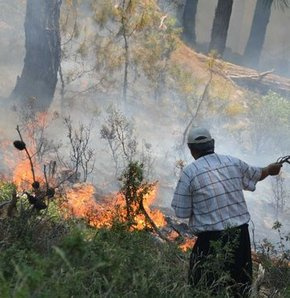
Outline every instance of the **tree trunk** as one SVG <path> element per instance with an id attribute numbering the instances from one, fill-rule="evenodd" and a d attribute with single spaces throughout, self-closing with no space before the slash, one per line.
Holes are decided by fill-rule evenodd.
<path id="1" fill-rule="evenodd" d="M 267 27 L 270 17 L 273 0 L 268 0 L 267 2 L 264 0 L 257 0 L 253 21 L 249 38 L 245 49 L 244 56 L 244 64 L 251 67 L 256 67 L 258 66 L 265 38 Z"/>
<path id="2" fill-rule="evenodd" d="M 226 44 L 228 29 L 232 10 L 233 2 L 233 0 L 219 0 L 218 3 L 215 13 L 215 16 L 211 33 L 211 39 L 209 47 L 209 52 L 213 50 L 217 51 L 218 54 L 222 56 L 224 52 Z"/>
<path id="3" fill-rule="evenodd" d="M 26 15 L 24 27 L 25 27 L 25 41 L 26 55 L 24 61 L 24 65 L 21 76 L 17 78 L 16 86 L 11 95 L 12 98 L 19 99 L 22 104 L 29 100 L 33 99 L 33 103 L 38 110 L 46 110 L 50 105 L 53 99 L 57 82 L 57 75 L 59 70 L 61 57 L 61 48 L 59 27 L 59 23 L 61 0 L 27 0 Z"/>
<path id="4" fill-rule="evenodd" d="M 128 81 L 129 58 L 129 42 L 128 37 L 129 39 L 127 27 L 128 23 L 127 17 L 124 13 L 128 10 L 131 3 L 130 4 L 130 0 L 126 7 L 126 0 L 123 0 L 122 5 L 123 12 L 121 20 L 121 29 L 124 42 L 125 56 L 124 69 L 123 88 L 123 101 L 125 102 L 127 101 Z"/>
<path id="5" fill-rule="evenodd" d="M 195 30 L 196 16 L 198 1 L 199 0 L 186 0 L 183 16 L 183 40 L 190 45 L 194 45 L 196 42 L 196 34 Z"/>

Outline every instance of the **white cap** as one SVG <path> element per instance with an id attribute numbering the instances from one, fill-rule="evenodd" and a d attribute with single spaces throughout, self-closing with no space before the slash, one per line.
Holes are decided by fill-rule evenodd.
<path id="1" fill-rule="evenodd" d="M 212 138 L 209 131 L 207 129 L 200 127 L 191 127 L 191 128 L 188 134 L 188 144 L 200 144 L 205 143 L 212 140 Z"/>

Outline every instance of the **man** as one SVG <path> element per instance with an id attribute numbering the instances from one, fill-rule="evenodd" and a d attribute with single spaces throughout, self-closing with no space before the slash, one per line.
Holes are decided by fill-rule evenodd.
<path id="1" fill-rule="evenodd" d="M 214 265 L 206 266 L 209 260 L 214 261 L 222 257 L 223 263 L 218 263 L 223 272 L 232 281 L 230 285 L 235 295 L 239 297 L 248 295 L 252 278 L 252 266 L 250 240 L 248 229 L 248 224 L 250 217 L 243 194 L 243 190 L 254 191 L 257 182 L 262 180 L 268 176 L 279 174 L 282 164 L 278 163 L 273 163 L 264 168 L 253 167 L 238 159 L 230 156 L 215 154 L 214 149 L 214 140 L 207 129 L 192 127 L 188 135 L 188 146 L 195 161 L 184 168 L 174 194 L 172 205 L 178 218 L 189 218 L 189 225 L 197 237 L 197 240 L 191 254 L 190 263 L 189 282 L 196 287 L 201 280 L 216 293 L 220 291 L 217 285 L 217 281 L 222 275 L 214 273 Z M 229 285 L 227 282 L 223 287 Z"/>

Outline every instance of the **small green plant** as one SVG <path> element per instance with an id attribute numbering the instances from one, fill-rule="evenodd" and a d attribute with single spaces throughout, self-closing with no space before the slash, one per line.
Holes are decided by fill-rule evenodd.
<path id="1" fill-rule="evenodd" d="M 285 234 L 282 229 L 283 225 L 277 220 L 273 225 L 273 230 L 277 231 L 279 239 L 276 244 L 264 239 L 259 248 L 258 254 L 261 264 L 265 271 L 263 279 L 261 285 L 269 297 L 273 295 L 276 297 L 288 297 L 286 293 L 289 293 L 290 287 L 290 262 L 290 248 L 289 250 L 290 233 Z"/>
<path id="2" fill-rule="evenodd" d="M 145 197 L 150 194 L 157 182 L 149 183 L 144 180 L 143 171 L 143 165 L 138 162 L 130 162 L 120 178 L 122 184 L 121 188 L 121 192 L 123 195 L 126 202 L 126 215 L 129 226 L 134 226 L 136 217 L 141 214 L 145 217 L 146 224 L 151 227 L 156 228 L 145 209 L 144 204 Z"/>
<path id="3" fill-rule="evenodd" d="M 122 193 L 126 203 L 126 220 L 129 228 L 133 227 L 137 225 L 136 221 L 140 215 L 145 218 L 145 228 L 153 230 L 163 241 L 168 239 L 161 233 L 156 225 L 148 213 L 145 208 L 145 199 L 152 191 L 157 182 L 149 183 L 144 179 L 143 170 L 143 164 L 136 161 L 131 161 L 128 165 L 124 171 L 120 179 L 122 184 L 121 189 L 121 193 Z"/>
<path id="4" fill-rule="evenodd" d="M 16 190 L 16 186 L 12 183 L 3 181 L 0 181 L 0 203 L 4 201 L 10 200 L 13 194 Z"/>
<path id="5" fill-rule="evenodd" d="M 280 255 L 281 260 L 283 260 L 284 259 L 289 261 L 290 259 L 290 251 L 289 247 L 287 250 L 287 244 L 290 240 L 290 234 L 289 232 L 286 236 L 282 231 L 282 228 L 283 226 L 281 222 L 277 221 L 275 221 L 272 228 L 273 230 L 277 231 L 279 237 L 278 246 L 278 252 Z"/>

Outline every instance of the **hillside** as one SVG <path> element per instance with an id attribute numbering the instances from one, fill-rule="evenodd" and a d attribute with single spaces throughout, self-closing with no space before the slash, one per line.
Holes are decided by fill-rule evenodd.
<path id="1" fill-rule="evenodd" d="M 237 157 L 252 165 L 263 167 L 276 161 L 278 157 L 289 154 L 290 142 L 290 124 L 289 79 L 277 76 L 271 71 L 262 73 L 218 59 L 214 54 L 204 55 L 185 45 L 175 18 L 158 6 L 156 0 L 124 1 L 125 8 L 113 1 L 63 1 L 59 21 L 62 50 L 56 58 L 62 58 L 57 73 L 58 82 L 48 106 L 41 108 L 42 97 L 10 96 L 25 64 L 25 37 L 23 27 L 26 1 L 8 3 L 0 0 L 3 16 L 0 20 L 0 40 L 3 46 L 0 50 L 0 233 L 0 297 L 212 297 L 218 288 L 222 297 L 231 296 L 233 289 L 228 274 L 220 274 L 220 270 L 228 260 L 223 259 L 224 252 L 216 242 L 217 253 L 203 272 L 218 276 L 209 288 L 204 279 L 195 289 L 188 286 L 187 275 L 190 252 L 196 240 L 186 220 L 177 219 L 171 206 L 174 190 L 184 167 L 193 161 L 187 145 L 187 133 L 191 125 L 208 127 L 215 141 L 216 152 Z M 260 181 L 255 192 L 244 193 L 251 217 L 249 224 L 252 241 L 254 261 L 254 297 L 288 297 L 290 292 L 289 247 L 290 208 L 289 199 L 289 165 L 284 164 L 281 175 Z M 35 61 L 50 60 L 36 52 Z M 37 84 L 37 75 L 33 84 Z"/>

